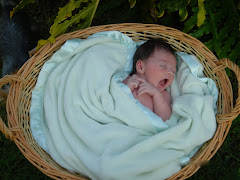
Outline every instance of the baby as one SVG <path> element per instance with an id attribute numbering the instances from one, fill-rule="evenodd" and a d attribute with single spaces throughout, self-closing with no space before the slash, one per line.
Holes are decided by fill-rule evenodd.
<path id="1" fill-rule="evenodd" d="M 129 87 L 134 97 L 138 100 L 145 106 L 151 110 L 156 114 L 161 117 L 164 122 L 171 116 L 172 110 L 170 105 L 171 99 L 170 95 L 166 89 L 173 82 L 176 71 L 176 67 L 177 61 L 175 56 L 174 51 L 171 46 L 161 39 L 153 39 L 147 41 L 138 48 L 133 58 L 133 72 L 122 82 Z"/>

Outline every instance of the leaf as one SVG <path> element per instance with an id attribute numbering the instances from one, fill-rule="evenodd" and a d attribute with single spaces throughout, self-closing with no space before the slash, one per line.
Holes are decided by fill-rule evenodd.
<path id="1" fill-rule="evenodd" d="M 59 8 L 59 11 L 57 16 L 54 21 L 54 23 L 50 28 L 50 34 L 54 34 L 57 29 L 57 26 L 62 22 L 68 18 L 72 16 L 72 12 L 76 7 L 76 5 L 80 5 L 78 4 L 75 5 L 75 0 L 70 0 L 69 3 L 62 8 Z M 87 3 L 88 0 L 86 0 Z"/>
<path id="2" fill-rule="evenodd" d="M 214 51 L 213 48 L 213 39 L 210 40 L 204 43 L 208 49 L 212 50 L 210 51 Z"/>
<path id="3" fill-rule="evenodd" d="M 186 20 L 186 19 L 188 15 L 187 6 L 190 2 L 192 0 L 182 0 L 182 1 L 179 6 L 179 11 L 180 21 L 182 21 Z"/>
<path id="4" fill-rule="evenodd" d="M 75 29 L 83 29 L 89 27 L 91 24 L 95 13 L 99 2 L 99 0 L 92 0 L 88 7 L 84 7 L 84 9 L 80 10 L 78 14 L 74 15 L 70 20 L 64 22 L 65 26 L 62 27 L 64 27 L 69 26 L 67 27 L 71 27 L 71 25 L 77 24 L 77 28 Z"/>
<path id="5" fill-rule="evenodd" d="M 180 2 L 178 1 L 166 1 L 164 5 L 166 10 L 167 8 L 168 10 L 168 12 L 171 13 L 179 10 L 179 6 Z"/>
<path id="6" fill-rule="evenodd" d="M 160 2 L 157 4 L 158 10 L 157 17 L 160 18 L 164 15 L 165 10 L 164 7 L 164 3 Z"/>
<path id="7" fill-rule="evenodd" d="M 39 40 L 37 46 L 36 50 L 38 50 L 43 46 L 48 43 L 50 42 L 47 40 Z"/>
<path id="8" fill-rule="evenodd" d="M 190 35 L 198 39 L 199 38 L 206 34 L 209 34 L 210 32 L 210 25 L 211 24 L 207 23 L 203 25 L 192 33 L 190 33 Z"/>
<path id="9" fill-rule="evenodd" d="M 235 24 L 231 23 L 235 21 L 229 21 L 231 22 L 226 22 L 220 31 L 217 38 L 223 44 L 221 48 L 221 50 L 218 55 L 220 58 L 224 57 L 228 57 L 228 53 L 230 52 L 232 47 L 236 44 L 236 40 L 238 36 L 239 32 L 238 28 L 235 26 L 233 25 Z M 224 39 L 221 37 L 225 35 L 225 39 Z"/>
<path id="10" fill-rule="evenodd" d="M 130 8 L 133 8 L 135 6 L 136 2 L 136 0 L 128 0 L 130 4 Z"/>
<path id="11" fill-rule="evenodd" d="M 186 6 L 181 7 L 179 9 L 179 13 L 181 21 L 184 21 L 187 17 L 188 16 L 188 12 Z"/>
<path id="12" fill-rule="evenodd" d="M 209 18 L 210 16 L 209 20 L 211 20 L 206 22 L 208 25 L 209 23 L 210 31 L 213 35 L 213 43 L 214 47 L 213 45 L 215 51 L 217 54 L 219 56 L 221 52 L 221 46 L 223 45 L 223 41 L 220 41 L 219 37 L 218 36 L 218 24 L 216 23 L 216 19 L 213 12 L 209 12 Z"/>
<path id="13" fill-rule="evenodd" d="M 192 15 L 186 22 L 185 20 L 183 32 L 188 33 L 189 33 L 192 29 L 197 23 L 197 14 Z"/>
<path id="14" fill-rule="evenodd" d="M 223 41 L 228 37 L 228 33 L 232 31 L 232 27 L 234 27 L 234 21 L 226 21 L 224 25 L 220 30 L 218 35 L 218 39 L 221 41 Z"/>
<path id="15" fill-rule="evenodd" d="M 185 4 L 188 5 L 191 1 L 192 0 L 185 0 Z"/>
<path id="16" fill-rule="evenodd" d="M 59 9 L 58 15 L 55 20 L 53 25 L 51 26 L 50 31 L 51 36 L 46 40 L 44 41 L 40 41 L 45 43 L 48 42 L 52 43 L 54 42 L 56 37 L 63 34 L 67 31 L 67 29 L 74 26 L 74 25 L 78 25 L 76 29 L 81 29 L 86 28 L 90 26 L 96 10 L 99 2 L 99 0 L 91 0 L 93 1 L 87 0 L 77 0 L 79 1 L 70 0 L 70 2 L 64 7 Z M 73 10 L 80 10 L 75 15 L 71 16 Z M 44 45 L 43 43 L 39 44 L 37 50 Z M 75 2 L 74 3 L 74 4 L 71 3 Z"/>
<path id="17" fill-rule="evenodd" d="M 16 7 L 15 6 L 11 12 L 10 10 L 10 17 L 11 19 L 13 15 L 19 10 L 23 8 L 27 5 L 33 3 L 35 3 L 35 0 L 22 0 Z"/>
<path id="18" fill-rule="evenodd" d="M 201 26 L 205 20 L 206 17 L 205 16 L 206 12 L 204 6 L 204 0 L 198 0 L 198 4 L 199 10 L 197 17 L 197 18 L 198 19 L 197 26 Z"/>
<path id="19" fill-rule="evenodd" d="M 82 3 L 89 3 L 87 7 L 83 7 L 83 9 L 80 9 L 78 13 L 71 17 L 70 19 L 58 24 L 55 28 L 55 29 L 50 32 L 51 36 L 56 37 L 59 35 L 63 34 L 66 32 L 67 28 L 71 27 L 74 24 L 80 23 L 78 27 L 82 27 L 79 29 L 82 29 L 90 26 L 91 23 L 97 7 L 99 2 L 99 0 L 91 0 L 93 1 L 85 0 L 79 0 L 75 2 L 75 7 L 79 9 Z M 81 25 L 82 22 L 79 21 L 84 19 L 85 20 L 83 24 Z"/>
<path id="20" fill-rule="evenodd" d="M 218 55 L 219 58 L 228 57 L 228 53 L 231 51 L 231 47 L 235 44 L 236 36 L 237 34 L 236 33 L 232 33 L 227 39 L 224 43 L 224 45 L 221 49 L 221 50 Z"/>
<path id="21" fill-rule="evenodd" d="M 235 47 L 234 47 L 229 56 L 229 60 L 230 59 L 235 62 L 238 62 L 236 61 L 238 57 L 239 61 L 240 59 L 240 50 L 239 52 L 240 47 L 240 43 L 239 41 Z"/>

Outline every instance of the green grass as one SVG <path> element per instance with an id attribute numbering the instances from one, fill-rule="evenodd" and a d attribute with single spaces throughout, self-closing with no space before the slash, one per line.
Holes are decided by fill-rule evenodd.
<path id="1" fill-rule="evenodd" d="M 217 152 L 213 158 L 211 159 L 209 163 L 202 167 L 191 177 L 188 179 L 193 180 L 240 180 L 240 116 L 233 123 L 229 133 L 221 148 Z M 34 179 L 38 180 L 51 179 L 42 173 L 27 160 L 13 142 L 8 139 L 0 132 L 0 180 L 19 180 Z M 127 0 L 111 1 L 101 0 L 95 16 L 92 25 L 97 25 L 128 22 L 151 23 L 153 22 L 149 16 L 139 8 L 129 9 L 129 4 Z M 69 0 L 56 1 L 42 0 L 38 2 L 38 7 L 31 6 L 26 8 L 27 13 L 38 18 L 37 20 L 40 25 L 41 35 L 40 33 L 41 38 L 48 38 L 48 29 L 54 17 L 54 12 L 57 12 L 58 6 L 55 5 L 61 2 L 62 5 Z M 0 116 L 6 119 L 6 115 L 4 106 L 0 104 Z M 183 24 L 176 22 L 170 26 L 181 30 Z M 233 88 L 236 95 L 237 89 L 237 82 L 233 80 Z M 163 24 L 166 25 L 170 24 Z"/>
<path id="2" fill-rule="evenodd" d="M 17 180 L 38 179 L 40 180 L 49 179 L 51 179 L 42 173 L 36 168 L 22 155 L 20 151 L 14 143 L 9 140 L 5 139 L 4 135 L 1 134 L 0 139 L 0 155 L 1 153 L 0 162 L 0 179 L 3 180 L 11 180 L 9 179 L 16 180 Z"/>

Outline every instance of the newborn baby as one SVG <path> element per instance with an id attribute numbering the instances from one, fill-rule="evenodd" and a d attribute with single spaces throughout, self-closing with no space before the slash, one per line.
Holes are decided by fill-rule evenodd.
<path id="1" fill-rule="evenodd" d="M 134 97 L 138 100 L 145 106 L 151 110 L 156 114 L 161 117 L 164 122 L 171 116 L 172 110 L 170 105 L 171 99 L 170 95 L 166 89 L 173 82 L 176 71 L 176 67 L 177 61 L 175 56 L 174 51 L 171 46 L 161 39 L 153 39 L 147 41 L 138 48 L 133 58 L 133 72 L 122 82 L 129 87 Z"/>

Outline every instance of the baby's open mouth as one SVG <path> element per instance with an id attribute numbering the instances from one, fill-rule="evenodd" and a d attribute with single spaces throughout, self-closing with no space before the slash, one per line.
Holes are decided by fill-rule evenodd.
<path id="1" fill-rule="evenodd" d="M 168 80 L 169 79 L 164 79 L 162 80 L 161 80 L 159 84 L 161 84 L 159 85 L 163 87 L 167 84 Z"/>

